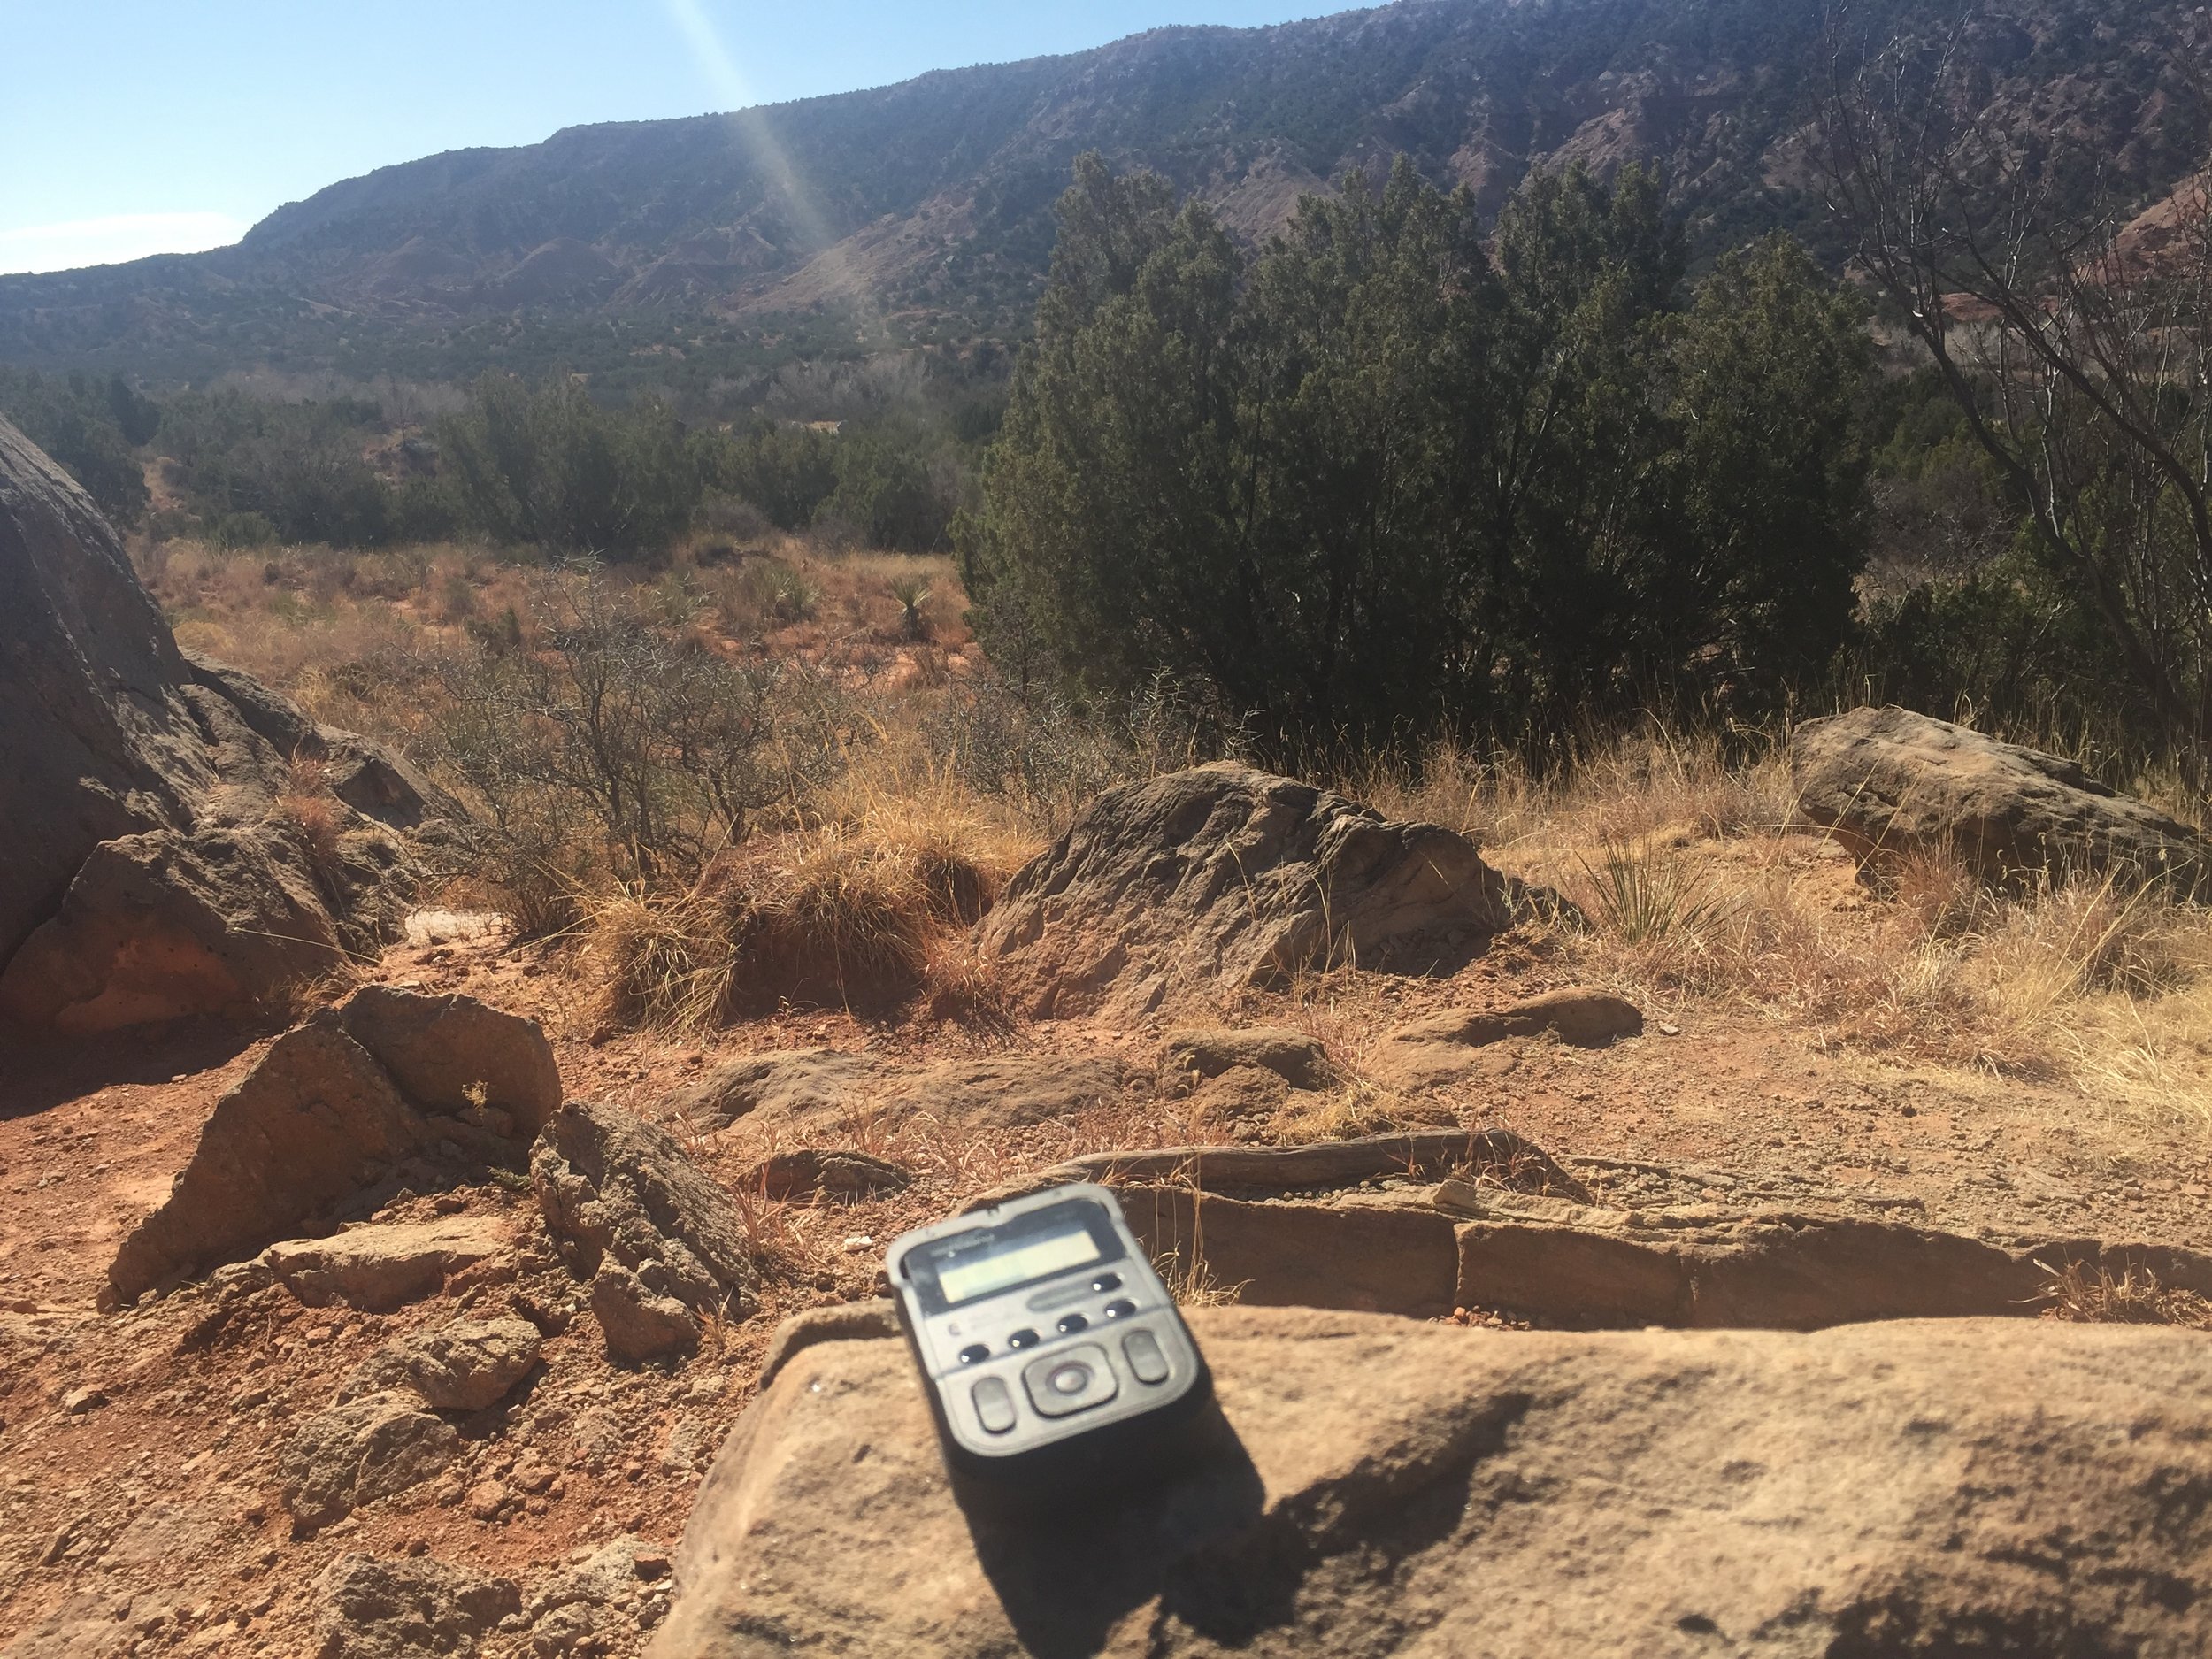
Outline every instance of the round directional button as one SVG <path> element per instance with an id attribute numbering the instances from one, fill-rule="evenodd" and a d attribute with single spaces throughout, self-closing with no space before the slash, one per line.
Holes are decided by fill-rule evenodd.
<path id="1" fill-rule="evenodd" d="M 1082 1394 L 1091 1385 L 1094 1374 L 1091 1367 L 1078 1361 L 1069 1361 L 1053 1368 L 1046 1375 L 1045 1383 L 1054 1394 L 1067 1399 L 1072 1399 Z"/>

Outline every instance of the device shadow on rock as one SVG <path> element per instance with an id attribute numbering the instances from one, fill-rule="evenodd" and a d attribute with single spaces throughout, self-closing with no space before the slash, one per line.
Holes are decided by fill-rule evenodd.
<path id="1" fill-rule="evenodd" d="M 1256 1466 L 1217 1402 L 1209 1396 L 1179 1428 L 1171 1456 L 1148 1459 L 1142 1471 L 1125 1471 L 1102 1490 L 1072 1480 L 1058 1486 L 1050 1501 L 1010 1508 L 987 1486 L 956 1479 L 951 1489 L 967 1521 L 977 1559 L 1025 1651 L 1042 1659 L 1087 1659 L 1102 1650 L 1110 1634 L 1132 1611 L 1156 1601 L 1192 1627 L 1230 1643 L 1287 1621 L 1299 1576 L 1293 1553 L 1269 1540 L 1263 1520 L 1264 1486 Z M 1284 1571 L 1252 1572 L 1255 1552 L 1262 1558 L 1282 1553 Z"/>

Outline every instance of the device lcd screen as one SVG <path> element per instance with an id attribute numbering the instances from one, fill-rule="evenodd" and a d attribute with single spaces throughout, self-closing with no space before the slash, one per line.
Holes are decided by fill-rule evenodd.
<path id="1" fill-rule="evenodd" d="M 1075 1201 L 1026 1213 L 999 1227 L 983 1227 L 934 1242 L 916 1252 L 909 1265 L 931 1301 L 941 1310 L 1119 1256 L 1124 1253 L 1107 1219 L 1089 1202 Z"/>

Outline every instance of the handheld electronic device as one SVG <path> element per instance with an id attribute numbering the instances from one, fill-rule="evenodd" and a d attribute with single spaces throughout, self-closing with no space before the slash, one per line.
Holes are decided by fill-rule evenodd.
<path id="1" fill-rule="evenodd" d="M 1143 1465 L 1143 1452 L 1166 1447 L 1174 1429 L 1210 1391 L 1208 1372 L 1169 1292 L 1148 1261 L 1110 1192 L 1087 1182 L 1052 1188 L 910 1232 L 895 1241 L 887 1255 L 887 1274 L 954 1471 L 1002 1485 L 1079 1470 L 1125 1474 Z"/>

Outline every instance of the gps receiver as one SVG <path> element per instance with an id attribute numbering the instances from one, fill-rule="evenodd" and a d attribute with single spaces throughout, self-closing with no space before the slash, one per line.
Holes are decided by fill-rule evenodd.
<path id="1" fill-rule="evenodd" d="M 887 1273 L 955 1473 L 1000 1484 L 1082 1471 L 1131 1472 L 1146 1451 L 1161 1448 L 1210 1392 L 1209 1374 L 1166 1287 L 1151 1267 L 1109 1190 L 1087 1182 L 1052 1188 L 910 1232 L 895 1240 L 887 1255 Z"/>

